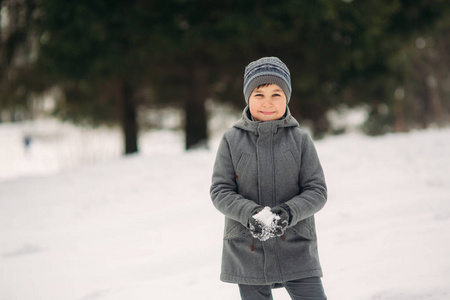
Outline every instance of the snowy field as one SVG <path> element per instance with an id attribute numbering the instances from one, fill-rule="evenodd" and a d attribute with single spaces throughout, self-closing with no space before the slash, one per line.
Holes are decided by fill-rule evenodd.
<path id="1" fill-rule="evenodd" d="M 182 134 L 160 131 L 146 133 L 141 140 L 142 154 L 121 159 L 120 135 L 115 131 L 104 129 L 93 131 L 77 129 L 64 124 L 45 123 L 0 126 L 0 300 L 34 300 L 49 299 L 68 300 L 181 299 L 220 300 L 239 299 L 237 286 L 219 282 L 223 224 L 223 216 L 214 209 L 209 197 L 209 185 L 218 137 L 211 144 L 211 150 L 183 152 Z M 330 300 L 450 300 L 450 129 L 438 129 L 371 138 L 355 134 L 327 138 L 316 143 L 328 183 L 329 197 L 327 205 L 316 217 L 325 290 Z M 286 291 L 274 290 L 274 300 L 289 299 Z M 28 134 L 34 136 L 29 148 L 25 149 L 23 139 Z"/>

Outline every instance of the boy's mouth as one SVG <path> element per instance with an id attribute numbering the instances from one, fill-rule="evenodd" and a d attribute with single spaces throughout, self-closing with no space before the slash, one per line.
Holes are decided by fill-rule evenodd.
<path id="1" fill-rule="evenodd" d="M 265 115 L 270 115 L 276 113 L 272 111 L 261 111 L 259 112 Z"/>

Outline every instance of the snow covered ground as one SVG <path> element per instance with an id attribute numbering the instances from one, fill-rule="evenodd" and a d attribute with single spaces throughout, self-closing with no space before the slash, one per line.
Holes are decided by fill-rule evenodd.
<path id="1" fill-rule="evenodd" d="M 115 299 L 239 299 L 237 286 L 219 281 L 223 217 L 212 205 L 209 196 L 210 177 L 218 139 L 214 139 L 209 150 L 183 152 L 182 134 L 160 131 L 148 133 L 142 137 L 142 154 L 120 158 L 120 135 L 112 130 L 82 131 L 60 124 L 0 125 L 0 300 L 66 299 L 70 300 Z M 316 144 L 326 175 L 329 191 L 329 202 L 317 216 L 320 256 L 325 276 L 323 280 L 329 300 L 450 300 L 450 129 L 440 129 L 371 138 L 355 134 L 326 138 Z M 23 135 L 31 131 L 34 138 L 28 150 L 23 149 Z M 275 300 L 290 299 L 285 291 L 281 289 L 273 291 Z"/>

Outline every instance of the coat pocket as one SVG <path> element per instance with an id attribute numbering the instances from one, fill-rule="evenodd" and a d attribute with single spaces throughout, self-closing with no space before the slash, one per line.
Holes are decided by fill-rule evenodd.
<path id="1" fill-rule="evenodd" d="M 250 155 L 246 154 L 247 153 L 242 153 L 237 163 L 236 168 L 236 175 L 238 178 L 243 176 L 247 168 L 246 168 L 250 158 Z"/>
<path id="2" fill-rule="evenodd" d="M 225 223 L 225 228 L 224 239 L 227 240 L 233 239 L 240 236 L 246 235 L 249 231 L 248 229 L 239 222 L 229 219 L 227 219 Z"/>
<path id="3" fill-rule="evenodd" d="M 299 173 L 299 164 L 296 160 L 291 150 L 287 150 L 289 151 L 284 152 L 284 156 L 286 160 L 288 167 L 293 169 L 295 175 Z"/>
<path id="4" fill-rule="evenodd" d="M 299 164 L 295 158 L 292 151 L 288 150 L 279 157 L 278 161 L 276 168 L 276 174 L 277 180 L 281 182 L 284 186 L 289 187 L 293 187 L 298 186 L 299 180 L 299 176 L 300 172 Z"/>
<path id="5" fill-rule="evenodd" d="M 299 222 L 291 228 L 295 233 L 303 238 L 310 240 L 312 240 L 316 239 L 316 234 L 315 229 L 310 226 L 310 222 L 309 218 Z"/>

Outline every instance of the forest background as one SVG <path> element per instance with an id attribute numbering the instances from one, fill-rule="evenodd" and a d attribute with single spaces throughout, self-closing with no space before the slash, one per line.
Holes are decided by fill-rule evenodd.
<path id="1" fill-rule="evenodd" d="M 0 19 L 0 122 L 15 122 L 49 115 L 80 124 L 120 126 L 124 137 L 123 154 L 139 152 L 139 133 L 151 127 L 165 127 L 163 112 L 156 123 L 149 121 L 148 113 L 172 108 L 182 113 L 180 125 L 185 133 L 185 149 L 208 145 L 208 121 L 211 103 L 220 103 L 242 109 L 244 105 L 242 92 L 243 70 L 248 63 L 263 56 L 278 56 L 290 67 L 292 79 L 293 96 L 290 106 L 292 112 L 302 125 L 309 128 L 316 138 L 345 132 L 345 127 L 332 126 L 328 117 L 330 111 L 344 111 L 350 109 L 363 109 L 367 116 L 362 128 L 365 133 L 375 135 L 450 124 L 450 2 L 445 0 L 353 0 L 280 1 L 136 0 L 2 0 Z"/>

